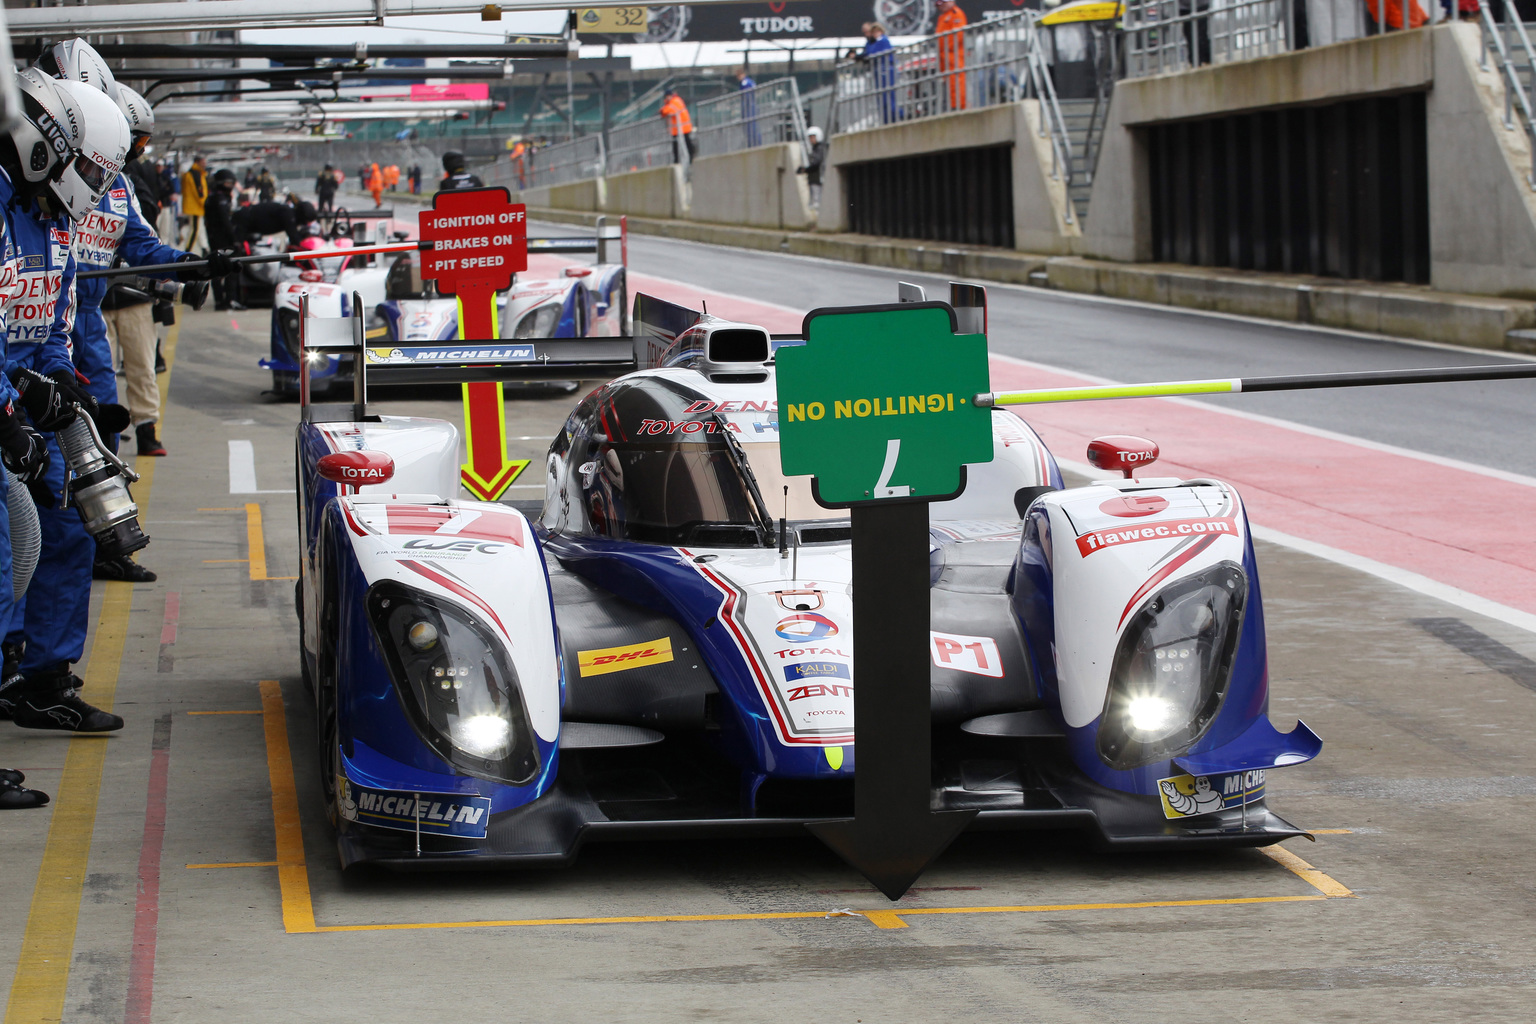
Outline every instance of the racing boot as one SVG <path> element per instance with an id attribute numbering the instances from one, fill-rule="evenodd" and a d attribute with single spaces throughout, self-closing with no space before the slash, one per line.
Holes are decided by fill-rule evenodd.
<path id="1" fill-rule="evenodd" d="M 24 728 L 45 729 L 90 733 L 112 732 L 123 728 L 124 722 L 121 717 L 94 707 L 80 698 L 76 690 L 84 683 L 69 670 L 66 662 L 55 667 L 24 678 L 17 685 L 12 717 L 17 725 Z"/>
<path id="2" fill-rule="evenodd" d="M 157 438 L 154 421 L 140 424 L 135 428 L 137 449 L 137 454 L 141 456 L 166 456 L 168 452 Z"/>
<path id="3" fill-rule="evenodd" d="M 160 341 L 157 338 L 155 353 L 155 373 L 158 375 L 167 372 L 167 366 L 162 354 Z"/>
<path id="4" fill-rule="evenodd" d="M 49 801 L 49 796 L 43 792 L 25 788 L 19 783 L 23 779 L 22 773 L 8 769 L 0 769 L 0 809 L 24 809 L 45 806 Z M 19 781 L 11 781 L 13 776 Z"/>
<path id="5" fill-rule="evenodd" d="M 0 643 L 0 653 L 3 653 L 3 669 L 0 669 L 0 720 L 8 720 L 12 719 L 19 685 L 24 680 L 19 670 L 19 663 L 23 649 L 23 644 L 7 642 Z M 21 779 L 14 780 L 19 784 Z"/>
<path id="6" fill-rule="evenodd" d="M 100 580 L 123 581 L 138 583 L 145 582 L 153 582 L 157 580 L 157 574 L 133 561 L 131 557 L 124 555 L 110 559 L 97 559 L 93 564 L 93 579 Z"/>

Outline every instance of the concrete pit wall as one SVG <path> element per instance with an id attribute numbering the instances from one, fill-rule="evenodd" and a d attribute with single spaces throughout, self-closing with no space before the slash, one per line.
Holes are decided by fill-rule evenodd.
<path id="1" fill-rule="evenodd" d="M 843 179 L 849 165 L 930 153 L 1008 144 L 1012 146 L 1014 233 L 1016 250 L 1045 254 L 1066 254 L 1072 252 L 1081 227 L 1070 216 L 1064 176 L 1052 177 L 1051 140 L 1039 136 L 1039 101 L 1028 100 L 1013 104 L 997 106 L 834 136 L 830 143 L 818 229 L 827 232 L 845 232 L 849 229 Z"/>
<path id="2" fill-rule="evenodd" d="M 1088 223 L 1077 251 L 1086 256 L 1125 262 L 1146 262 L 1153 258 L 1149 164 L 1142 127 L 1265 109 L 1322 104 L 1411 91 L 1426 91 L 1431 287 L 1448 292 L 1513 297 L 1536 297 L 1536 193 L 1527 182 L 1533 154 L 1524 132 L 1503 127 L 1504 89 L 1495 69 L 1479 69 L 1480 35 L 1476 24 L 1454 23 L 1427 29 L 1376 36 L 1261 59 L 1214 66 L 1187 73 L 1120 82 L 1114 94 L 1090 202 Z"/>
<path id="3" fill-rule="evenodd" d="M 795 143 L 783 143 L 698 159 L 692 166 L 691 196 L 688 217 L 697 221 L 768 228 L 802 229 L 812 224 L 814 219 L 805 176 L 796 172 L 803 164 L 801 147 Z"/>

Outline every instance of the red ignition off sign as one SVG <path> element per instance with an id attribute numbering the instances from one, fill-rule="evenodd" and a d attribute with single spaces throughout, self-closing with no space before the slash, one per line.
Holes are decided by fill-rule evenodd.
<path id="1" fill-rule="evenodd" d="M 433 208 L 418 215 L 421 239 L 433 242 L 433 248 L 422 254 L 422 278 L 438 280 L 438 290 L 444 294 L 456 294 L 463 284 L 482 283 L 497 291 L 509 288 L 512 274 L 527 269 L 527 227 L 525 205 L 512 203 L 505 187 L 439 192 L 434 198 Z"/>

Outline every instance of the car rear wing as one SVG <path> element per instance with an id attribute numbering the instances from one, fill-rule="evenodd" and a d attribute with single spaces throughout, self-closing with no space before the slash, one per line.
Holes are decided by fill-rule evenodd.
<path id="1" fill-rule="evenodd" d="M 616 262 L 627 267 L 627 216 L 619 217 L 617 225 L 610 225 L 606 216 L 598 216 L 593 235 L 578 235 L 558 237 L 528 238 L 527 245 L 529 254 L 595 253 L 598 264 Z"/>
<path id="2" fill-rule="evenodd" d="M 553 380 L 608 379 L 635 369 L 635 338 L 580 338 L 463 340 L 370 346 L 367 342 L 361 296 L 354 292 L 351 305 L 354 315 L 337 318 L 310 317 L 308 295 L 299 296 L 299 385 L 301 416 L 305 422 L 362 421 L 366 419 L 369 386 L 456 384 L 484 382 L 531 382 Z M 353 370 L 353 397 L 351 402 L 312 403 L 308 367 L 331 356 L 351 355 Z"/>

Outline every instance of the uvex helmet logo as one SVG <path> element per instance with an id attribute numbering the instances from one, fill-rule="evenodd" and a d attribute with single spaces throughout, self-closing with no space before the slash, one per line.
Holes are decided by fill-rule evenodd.
<path id="1" fill-rule="evenodd" d="M 43 112 L 36 118 L 36 126 L 46 139 L 56 155 L 61 159 L 67 159 L 70 149 L 67 137 L 63 129 L 51 115 Z"/>

